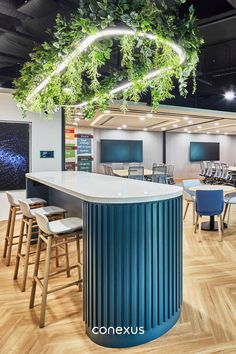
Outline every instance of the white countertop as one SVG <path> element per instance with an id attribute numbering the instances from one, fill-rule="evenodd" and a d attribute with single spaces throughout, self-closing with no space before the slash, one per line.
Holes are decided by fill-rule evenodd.
<path id="1" fill-rule="evenodd" d="M 140 181 L 105 175 L 92 173 L 72 171 L 53 171 L 51 172 L 38 172 L 26 174 L 26 177 L 39 182 L 48 186 L 77 197 L 82 200 L 94 203 L 105 203 L 109 204 L 118 203 L 138 203 L 164 200 L 174 198 L 182 195 L 183 191 L 182 187 L 170 185 L 154 183 L 145 181 Z"/>

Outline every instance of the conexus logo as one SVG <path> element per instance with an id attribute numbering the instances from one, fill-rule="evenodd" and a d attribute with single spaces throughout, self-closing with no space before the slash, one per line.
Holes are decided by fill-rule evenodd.
<path id="1" fill-rule="evenodd" d="M 119 327 L 121 326 L 115 327 L 98 327 L 96 326 L 92 328 L 93 335 L 94 333 L 95 335 L 99 334 L 103 335 L 108 334 L 113 334 L 121 335 L 125 334 L 132 335 L 140 334 L 144 334 L 144 327 Z"/>

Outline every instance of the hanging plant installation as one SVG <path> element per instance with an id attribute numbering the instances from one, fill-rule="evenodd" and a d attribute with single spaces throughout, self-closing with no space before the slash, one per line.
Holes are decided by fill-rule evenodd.
<path id="1" fill-rule="evenodd" d="M 196 88 L 195 77 L 200 47 L 203 42 L 197 30 L 194 9 L 190 7 L 188 15 L 181 19 L 179 15 L 179 6 L 186 0 L 176 0 L 174 7 L 167 6 L 163 3 L 158 7 L 153 0 L 130 1 L 126 0 L 106 0 L 96 1 L 82 0 L 78 12 L 71 17 L 70 21 L 66 21 L 58 15 L 51 42 L 46 42 L 34 50 L 31 56 L 31 60 L 25 63 L 22 68 L 20 78 L 15 81 L 15 98 L 24 114 L 28 110 L 52 115 L 61 106 L 70 106 L 79 107 L 87 118 L 92 118 L 97 109 L 104 111 L 114 98 L 124 100 L 120 108 L 125 112 L 127 101 L 139 101 L 142 94 L 150 89 L 152 100 L 152 110 L 156 111 L 160 102 L 168 98 L 173 97 L 172 92 L 174 86 L 173 79 L 178 78 L 180 95 L 187 96 L 187 81 L 189 77 L 193 76 L 193 92 Z M 118 50 L 123 58 L 118 62 Z"/>

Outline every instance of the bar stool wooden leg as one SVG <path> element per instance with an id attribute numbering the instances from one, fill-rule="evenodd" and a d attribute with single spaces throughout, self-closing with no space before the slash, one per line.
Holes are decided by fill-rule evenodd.
<path id="1" fill-rule="evenodd" d="M 82 279 L 81 264 L 80 249 L 80 243 L 79 234 L 76 240 L 77 250 L 78 269 L 78 279 L 80 280 Z M 82 284 L 80 281 L 78 285 L 78 290 L 81 291 L 82 291 Z"/>
<path id="2" fill-rule="evenodd" d="M 42 299 L 40 316 L 39 325 L 40 328 L 44 327 L 45 323 L 46 304 L 47 302 L 48 282 L 49 273 L 50 267 L 50 256 L 51 252 L 52 236 L 49 236 L 47 240 L 46 254 L 45 265 L 44 276 L 42 292 Z"/>
<path id="3" fill-rule="evenodd" d="M 59 257 L 59 252 L 58 247 L 55 247 L 55 253 L 56 259 L 55 257 L 56 267 L 60 267 L 59 259 L 58 255 Z M 56 243 L 57 243 L 56 239 L 55 242 Z"/>
<path id="4" fill-rule="evenodd" d="M 65 249 L 66 265 L 67 270 L 66 274 L 67 272 L 67 277 L 70 277 L 70 269 L 69 260 L 68 245 L 69 244 L 65 243 Z M 66 237 L 64 240 L 66 241 Z"/>
<path id="5" fill-rule="evenodd" d="M 18 248 L 17 252 L 15 268 L 14 275 L 13 279 L 16 280 L 18 276 L 19 265 L 20 259 L 21 250 L 23 241 L 24 233 L 25 224 L 24 222 L 24 218 L 22 217 L 20 232 L 19 239 Z"/>
<path id="6" fill-rule="evenodd" d="M 3 258 L 6 258 L 8 245 L 8 240 L 9 236 L 10 228 L 12 217 L 12 207 L 10 207 L 9 212 L 7 227 L 6 232 L 4 247 L 3 254 Z"/>
<path id="7" fill-rule="evenodd" d="M 39 266 L 40 260 L 41 250 L 42 240 L 39 234 L 38 240 L 36 254 L 35 264 L 34 269 L 32 285 L 30 301 L 29 308 L 33 308 L 34 306 L 35 296 L 37 281 L 36 283 L 36 278 L 38 275 Z"/>
<path id="8" fill-rule="evenodd" d="M 10 228 L 8 242 L 8 246 L 6 264 L 8 266 L 10 265 L 11 257 L 12 247 L 14 232 L 15 225 L 16 213 L 16 208 L 13 208 L 12 213 Z"/>
<path id="9" fill-rule="evenodd" d="M 30 251 L 31 242 L 32 230 L 32 219 L 30 219 L 29 222 L 27 233 L 27 238 L 25 254 L 24 270 L 23 275 L 23 279 L 21 291 L 24 292 L 26 287 L 27 276 L 28 272 L 28 267 Z"/>

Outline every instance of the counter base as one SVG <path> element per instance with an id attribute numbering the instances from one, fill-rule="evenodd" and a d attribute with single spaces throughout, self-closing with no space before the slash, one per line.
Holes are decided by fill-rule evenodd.
<path id="1" fill-rule="evenodd" d="M 147 331 L 143 334 L 135 335 L 116 335 L 94 334 L 90 328 L 86 327 L 86 333 L 91 340 L 97 344 L 104 347 L 115 348 L 123 348 L 136 346 L 141 345 L 156 339 L 160 337 L 171 329 L 179 319 L 181 312 L 180 308 L 177 313 L 168 321 L 159 327 L 153 328 Z"/>

